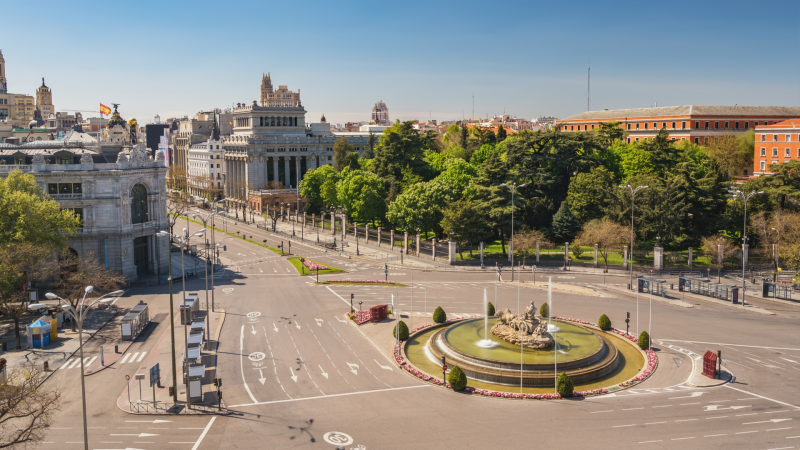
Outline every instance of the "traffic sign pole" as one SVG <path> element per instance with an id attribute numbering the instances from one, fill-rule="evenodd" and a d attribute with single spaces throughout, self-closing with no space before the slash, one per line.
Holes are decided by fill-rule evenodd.
<path id="1" fill-rule="evenodd" d="M 129 386 L 130 376 L 125 374 L 126 384 L 128 392 L 129 405 L 131 404 L 130 391 L 130 384 Z"/>

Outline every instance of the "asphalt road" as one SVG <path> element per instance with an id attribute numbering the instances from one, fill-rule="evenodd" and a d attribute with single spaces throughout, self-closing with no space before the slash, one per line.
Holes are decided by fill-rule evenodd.
<path id="1" fill-rule="evenodd" d="M 140 367 L 139 357 L 86 378 L 90 449 L 142 449 L 335 448 L 338 441 L 346 448 L 492 448 L 528 446 L 611 448 L 689 449 L 694 448 L 757 449 L 800 448 L 800 308 L 761 301 L 778 314 L 769 316 L 693 299 L 694 308 L 685 308 L 640 296 L 638 303 L 634 296 L 600 288 L 601 298 L 553 292 L 554 314 L 594 321 L 605 312 L 616 326 L 622 326 L 626 311 L 632 314 L 631 330 L 645 329 L 650 319 L 661 366 L 646 383 L 614 395 L 567 401 L 512 401 L 460 395 L 422 383 L 396 368 L 385 351 L 341 315 L 349 308 L 350 294 L 362 308 L 396 301 L 396 310 L 415 327 L 425 322 L 437 305 L 451 315 L 481 314 L 484 291 L 499 309 L 523 310 L 532 299 L 537 306 L 547 299 L 547 292 L 496 283 L 492 274 L 390 269 L 389 278 L 408 287 L 313 286 L 309 277 L 300 277 L 283 257 L 239 239 L 227 239 L 227 252 L 220 252 L 227 270 L 215 274 L 216 303 L 228 312 L 220 340 L 218 371 L 230 416 L 133 416 L 118 411 L 114 403 L 124 388 L 124 374 L 134 374 Z M 61 387 L 63 394 L 62 409 L 41 448 L 82 448 L 79 371 L 66 368 L 56 371 L 46 385 Z M 689 353 L 700 354 L 707 350 L 722 350 L 724 363 L 736 377 L 735 383 L 706 390 L 685 385 L 692 369 Z M 326 278 L 383 278 L 383 269 L 365 261 L 294 244 L 294 253 L 351 271 Z M 141 297 L 162 312 L 168 304 L 165 285 L 130 290 L 119 304 L 133 306 Z M 557 282 L 601 286 L 602 276 L 567 273 L 553 275 Z M 135 344 L 128 352 L 149 352 L 169 324 L 164 320 L 146 341 Z M 275 238 L 260 230 L 248 230 L 246 235 L 261 236 L 274 246 Z M 202 279 L 188 282 L 187 291 L 196 292 L 203 288 Z M 87 357 L 98 350 L 92 341 L 86 345 Z M 607 277 L 607 282 L 628 283 L 623 277 Z"/>

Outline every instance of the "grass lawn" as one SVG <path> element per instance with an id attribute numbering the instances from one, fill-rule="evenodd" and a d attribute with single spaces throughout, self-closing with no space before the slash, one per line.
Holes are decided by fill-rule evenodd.
<path id="1" fill-rule="evenodd" d="M 299 274 L 304 275 L 316 275 L 318 271 L 312 271 L 307 268 L 300 262 L 299 257 L 292 257 L 287 259 L 295 268 Z M 323 265 L 330 268 L 329 270 L 320 270 L 318 274 L 325 274 L 344 273 L 347 271 L 337 268 L 330 266 L 332 265 L 320 263 L 307 258 L 304 258 L 308 261 L 314 262 L 318 264 Z"/>
<path id="2" fill-rule="evenodd" d="M 339 281 L 335 282 L 321 281 L 314 283 L 320 285 L 359 285 L 382 286 L 392 287 L 401 286 L 406 286 L 405 284 L 399 283 L 390 284 L 382 283 L 369 283 L 357 282 Z"/>

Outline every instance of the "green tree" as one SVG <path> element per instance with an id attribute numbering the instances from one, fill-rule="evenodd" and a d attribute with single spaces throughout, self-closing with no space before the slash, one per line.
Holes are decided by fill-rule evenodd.
<path id="1" fill-rule="evenodd" d="M 507 132 L 501 123 L 498 127 L 498 129 L 496 137 L 496 142 L 501 143 L 499 142 L 503 142 L 506 138 L 507 136 Z"/>
<path id="2" fill-rule="evenodd" d="M 429 165 L 431 169 L 439 173 L 445 170 L 445 163 L 449 160 L 453 158 L 442 153 L 431 150 L 426 150 L 424 153 L 425 160 Z"/>
<path id="3" fill-rule="evenodd" d="M 469 131 L 466 125 L 460 128 L 459 142 L 459 146 L 462 148 L 467 148 L 468 144 L 469 135 Z"/>
<path id="4" fill-rule="evenodd" d="M 649 153 L 656 168 L 657 172 L 663 175 L 671 170 L 678 161 L 678 150 L 669 139 L 669 132 L 663 127 L 654 138 L 638 142 L 640 148 Z"/>
<path id="5" fill-rule="evenodd" d="M 749 170 L 752 174 L 755 143 L 755 139 L 754 130 L 751 129 L 742 134 L 734 134 L 731 132 L 726 132 L 721 135 L 710 138 L 708 142 L 704 145 L 704 150 L 721 168 L 728 178 L 739 176 L 746 175 Z"/>
<path id="6" fill-rule="evenodd" d="M 549 317 L 549 307 L 547 303 L 543 303 L 540 308 L 540 313 L 541 317 L 545 318 Z"/>
<path id="7" fill-rule="evenodd" d="M 650 339 L 649 335 L 647 331 L 642 331 L 639 336 L 637 340 L 637 343 L 642 350 L 646 350 L 651 347 L 650 346 Z"/>
<path id="8" fill-rule="evenodd" d="M 441 324 L 441 323 L 445 323 L 447 319 L 445 311 L 440 307 L 442 306 L 437 306 L 432 316 L 432 318 L 433 322 Z"/>
<path id="9" fill-rule="evenodd" d="M 551 231 L 556 238 L 561 241 L 569 241 L 576 235 L 580 227 L 574 215 L 572 214 L 566 201 L 561 203 L 561 205 L 557 213 L 553 217 Z"/>
<path id="10" fill-rule="evenodd" d="M 73 211 L 66 209 L 62 210 L 59 203 L 51 199 L 37 183 L 32 175 L 15 170 L 4 179 L 0 178 L 0 231 L 0 245 L 26 243 L 52 250 L 57 250 L 65 248 L 69 237 L 75 234 L 82 225 L 82 220 Z"/>
<path id="11" fill-rule="evenodd" d="M 346 137 L 337 140 L 334 145 L 334 168 L 337 172 L 341 172 L 346 167 L 350 166 L 351 160 L 349 156 L 354 150 L 353 146 L 349 144 Z"/>
<path id="12" fill-rule="evenodd" d="M 569 208 L 579 223 L 584 223 L 590 220 L 601 218 L 609 203 L 610 191 L 615 188 L 613 176 L 605 167 L 598 167 L 587 173 L 580 173 L 574 177 L 568 189 L 567 202 Z"/>
<path id="13" fill-rule="evenodd" d="M 767 178 L 767 189 L 770 194 L 778 196 L 781 210 L 785 208 L 786 199 L 789 198 L 796 200 L 800 200 L 800 160 L 790 160 L 780 164 L 776 164 L 770 165 L 769 170 L 775 174 Z"/>
<path id="14" fill-rule="evenodd" d="M 413 123 L 409 121 L 405 122 L 396 121 L 392 127 L 385 130 L 375 150 L 375 156 L 373 160 L 372 168 L 375 174 L 389 182 L 402 180 L 402 169 L 409 167 L 415 174 L 424 175 L 428 166 L 424 159 L 424 150 L 433 147 L 432 138 L 428 135 L 421 135 L 413 127 Z"/>
<path id="15" fill-rule="evenodd" d="M 612 325 L 610 320 L 607 315 L 603 314 L 602 314 L 598 320 L 598 327 L 603 330 L 606 331 L 610 329 Z"/>
<path id="16" fill-rule="evenodd" d="M 485 235 L 487 226 L 481 215 L 476 203 L 473 200 L 463 199 L 451 203 L 441 210 L 442 214 L 442 219 L 440 222 L 440 228 L 446 233 L 452 233 L 452 237 L 459 245 L 459 252 L 463 261 L 463 245 L 469 246 L 480 238 Z"/>
<path id="17" fill-rule="evenodd" d="M 375 152 L 375 146 L 377 141 L 374 134 L 370 130 L 367 143 L 363 154 L 363 158 L 368 159 L 373 159 Z"/>
<path id="18" fill-rule="evenodd" d="M 386 218 L 400 229 L 407 229 L 413 234 L 418 227 L 421 231 L 434 231 L 437 235 L 441 233 L 440 223 L 442 219 L 441 207 L 459 199 L 459 193 L 454 182 L 447 179 L 441 179 L 437 178 L 429 182 L 414 184 L 401 194 L 390 204 Z"/>
<path id="19" fill-rule="evenodd" d="M 408 340 L 409 336 L 409 331 L 408 327 L 404 321 L 400 320 L 396 326 L 392 328 L 392 336 L 397 339 L 397 333 L 399 329 L 399 340 L 403 341 Z"/>
<path id="20" fill-rule="evenodd" d="M 384 200 L 387 195 L 383 181 L 374 174 L 357 170 L 347 170 L 342 173 L 342 178 L 336 183 L 337 204 L 346 208 L 348 216 L 359 223 L 371 221 L 375 224 L 375 219 L 383 217 L 386 206 Z"/>
<path id="21" fill-rule="evenodd" d="M 506 165 L 502 160 L 500 154 L 492 153 L 489 158 L 485 161 L 473 183 L 475 190 L 475 197 L 478 208 L 489 226 L 500 236 L 502 250 L 505 254 L 505 229 L 510 228 L 511 212 L 511 192 L 500 184 L 507 182 L 509 173 Z"/>
<path id="22" fill-rule="evenodd" d="M 496 312 L 494 305 L 490 302 L 488 302 L 487 305 L 486 315 L 490 317 L 494 316 Z"/>
<path id="23" fill-rule="evenodd" d="M 448 180 L 455 185 L 458 196 L 463 196 L 472 197 L 473 193 L 471 189 L 467 192 L 473 179 L 477 176 L 478 169 L 464 160 L 459 158 L 446 160 L 445 166 L 445 170 L 435 179 Z"/>
<path id="24" fill-rule="evenodd" d="M 572 396 L 574 390 L 574 386 L 572 381 L 570 377 L 563 371 L 557 380 L 556 392 L 563 398 L 568 398 Z"/>
<path id="25" fill-rule="evenodd" d="M 484 162 L 488 159 L 490 155 L 496 151 L 494 145 L 489 144 L 485 144 L 480 147 L 480 149 L 473 152 L 469 160 L 470 164 L 477 168 L 480 168 Z"/>
<path id="26" fill-rule="evenodd" d="M 625 132 L 618 122 L 614 121 L 610 122 L 601 122 L 598 129 L 596 131 L 604 144 L 605 147 L 610 147 L 615 141 L 624 139 L 625 135 Z"/>
<path id="27" fill-rule="evenodd" d="M 322 207 L 324 200 L 322 193 L 322 187 L 329 178 L 338 178 L 335 169 L 329 165 L 322 165 L 321 167 L 310 170 L 303 176 L 299 185 L 301 196 L 307 199 L 309 203 Z"/>
<path id="28" fill-rule="evenodd" d="M 448 382 L 454 391 L 462 391 L 466 388 L 467 384 L 467 378 L 465 373 L 456 364 L 451 370 L 448 376 Z"/>
<path id="29" fill-rule="evenodd" d="M 452 123 L 447 129 L 443 136 L 442 141 L 445 146 L 450 145 L 458 145 L 459 143 L 461 132 L 461 128 L 457 123 Z"/>

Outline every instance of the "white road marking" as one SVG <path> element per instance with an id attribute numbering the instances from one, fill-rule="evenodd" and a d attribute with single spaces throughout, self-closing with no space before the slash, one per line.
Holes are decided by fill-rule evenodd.
<path id="1" fill-rule="evenodd" d="M 392 368 L 390 366 L 386 366 L 382 365 L 379 363 L 374 359 L 375 362 L 383 369 L 387 370 L 392 371 Z"/>
<path id="2" fill-rule="evenodd" d="M 294 368 L 293 370 L 290 366 L 290 371 L 291 375 L 290 377 L 296 384 L 298 378 L 294 373 Z"/>
<path id="3" fill-rule="evenodd" d="M 327 380 L 328 378 L 328 373 L 325 372 L 323 368 L 322 368 L 320 364 L 318 367 L 320 368 L 322 376 L 323 375 Z"/>
<path id="4" fill-rule="evenodd" d="M 709 342 L 691 341 L 675 340 L 667 339 L 659 339 L 659 341 L 672 342 L 680 342 L 697 344 L 718 345 L 732 346 L 736 347 L 755 348 L 764 349 L 779 350 L 800 351 L 800 348 L 784 348 L 764 346 L 757 346 L 745 345 L 733 344 L 711 343 Z"/>
<path id="5" fill-rule="evenodd" d="M 84 366 L 90 366 L 98 357 L 96 356 L 94 357 L 92 357 L 88 362 L 87 364 L 85 361 Z"/>
<path id="6" fill-rule="evenodd" d="M 752 422 L 748 423 L 743 423 L 743 425 L 755 424 L 766 423 L 778 423 L 780 422 L 792 420 L 791 418 L 785 418 L 783 419 L 773 419 L 765 421 Z"/>
<path id="7" fill-rule="evenodd" d="M 250 390 L 247 384 L 245 377 L 245 373 L 243 369 L 243 359 L 244 354 L 243 351 L 244 329 L 244 324 L 241 328 L 240 341 L 240 369 L 242 376 L 244 386 L 247 392 L 255 404 L 257 401 Z M 205 430 L 204 432 L 193 449 L 196 449 L 205 434 Z M 210 427 L 210 422 L 206 430 Z M 212 418 L 213 423 L 214 418 Z"/>
<path id="8" fill-rule="evenodd" d="M 141 362 L 144 357 L 147 353 L 148 352 L 141 352 L 141 354 L 137 360 L 137 362 Z"/>
<path id="9" fill-rule="evenodd" d="M 590 412 L 593 413 L 602 413 L 613 412 L 613 410 L 606 410 L 604 411 L 600 411 Z"/>
<path id="10" fill-rule="evenodd" d="M 731 387 L 731 386 L 727 384 L 723 386 L 730 389 L 731 389 L 750 395 L 761 398 L 762 399 L 769 400 L 782 405 L 791 407 L 796 409 L 800 409 L 800 407 L 787 403 L 776 400 L 763 396 L 756 394 L 751 393 L 737 388 Z"/>
<path id="11" fill-rule="evenodd" d="M 636 424 L 630 424 L 628 425 L 623 425 L 613 426 L 613 428 L 626 427 L 636 426 Z"/>
<path id="12" fill-rule="evenodd" d="M 129 353 L 127 354 L 126 354 L 120 362 L 120 364 L 122 364 L 126 362 L 126 360 L 132 355 Z"/>
<path id="13" fill-rule="evenodd" d="M 213 416 L 215 417 L 212 417 L 202 433 L 195 444 L 192 448 L 192 450 L 197 450 L 208 431 L 215 420 L 217 416 Z"/>

